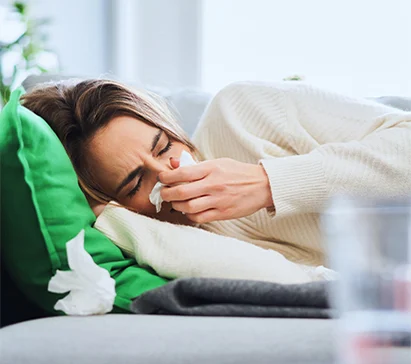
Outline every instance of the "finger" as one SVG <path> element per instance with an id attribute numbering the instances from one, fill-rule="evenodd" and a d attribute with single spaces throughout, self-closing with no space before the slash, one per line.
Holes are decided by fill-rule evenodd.
<path id="1" fill-rule="evenodd" d="M 210 196 L 200 196 L 202 197 L 192 199 L 187 201 L 175 202 L 172 203 L 172 207 L 176 210 L 182 212 L 186 214 L 197 214 L 199 213 L 210 209 L 213 208 L 213 198 Z"/>
<path id="2" fill-rule="evenodd" d="M 222 220 L 219 217 L 220 212 L 216 209 L 210 209 L 208 210 L 194 214 L 184 214 L 192 221 L 201 224 L 210 222 L 218 220 Z"/>
<path id="3" fill-rule="evenodd" d="M 207 174 L 207 170 L 202 164 L 197 164 L 197 165 L 181 167 L 174 170 L 166 171 L 160 173 L 159 178 L 160 182 L 166 185 L 170 185 L 179 183 L 190 182 L 198 180 L 204 178 Z"/>
<path id="4" fill-rule="evenodd" d="M 170 186 L 172 187 L 165 186 L 161 189 L 160 194 L 161 198 L 166 202 L 185 201 L 200 197 L 208 194 L 209 189 L 208 189 L 207 185 L 204 180 L 199 180 L 201 181 L 197 181 L 175 186 Z"/>

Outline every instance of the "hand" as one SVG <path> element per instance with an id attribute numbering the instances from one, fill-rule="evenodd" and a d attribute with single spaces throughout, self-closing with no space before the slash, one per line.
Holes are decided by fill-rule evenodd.
<path id="1" fill-rule="evenodd" d="M 273 205 L 268 178 L 263 167 L 259 165 L 244 163 L 228 158 L 223 158 L 202 162 L 196 165 L 183 167 L 159 173 L 159 181 L 169 186 L 162 189 L 161 194 L 163 200 L 171 202 L 174 209 L 183 212 L 191 220 L 197 223 L 204 223 L 219 220 L 233 219 L 247 216 L 263 208 Z"/>

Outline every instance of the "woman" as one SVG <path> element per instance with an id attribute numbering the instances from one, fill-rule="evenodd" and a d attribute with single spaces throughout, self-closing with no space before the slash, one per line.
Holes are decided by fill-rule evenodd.
<path id="1" fill-rule="evenodd" d="M 203 229 L 222 235 L 236 238 L 280 253 L 292 262 L 315 266 L 324 264 L 324 247 L 321 241 L 319 216 L 327 201 L 332 195 L 343 192 L 384 197 L 411 194 L 411 114 L 369 101 L 349 98 L 325 91 L 297 82 L 268 84 L 258 83 L 235 83 L 225 88 L 216 95 L 206 111 L 191 142 L 177 124 L 165 104 L 149 95 L 109 80 L 89 80 L 81 82 L 45 85 L 25 95 L 22 103 L 49 123 L 64 145 L 74 165 L 82 187 L 98 215 L 102 208 L 95 204 L 114 201 L 146 216 L 178 224 L 196 224 Z M 164 202 L 158 215 L 148 196 L 158 180 L 166 185 L 161 192 Z M 179 168 L 179 157 L 184 149 L 201 162 L 196 165 Z"/>

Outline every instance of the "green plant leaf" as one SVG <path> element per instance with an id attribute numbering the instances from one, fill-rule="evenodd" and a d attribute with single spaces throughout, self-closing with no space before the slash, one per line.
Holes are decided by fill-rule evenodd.
<path id="1" fill-rule="evenodd" d="M 16 65 L 14 65 L 13 69 L 13 73 L 12 73 L 10 85 L 13 85 L 15 80 L 18 73 L 18 66 Z"/>
<path id="2" fill-rule="evenodd" d="M 3 107 L 8 101 L 9 101 L 11 93 L 11 88 L 7 86 L 5 86 L 0 88 L 0 95 L 2 102 Z"/>
<path id="3" fill-rule="evenodd" d="M 48 71 L 49 70 L 39 65 L 36 65 L 37 69 L 38 69 L 43 73 L 47 73 Z"/>
<path id="4" fill-rule="evenodd" d="M 12 49 L 15 45 L 20 44 L 25 40 L 28 34 L 26 30 L 22 35 L 19 36 L 16 40 L 11 43 L 7 44 L 3 43 L 1 43 L 0 48 L 0 52 L 2 51 L 6 51 Z"/>
<path id="5" fill-rule="evenodd" d="M 297 75 L 293 75 L 283 78 L 283 81 L 300 81 L 304 80 L 304 76 L 299 75 L 295 74 Z"/>
<path id="6" fill-rule="evenodd" d="M 25 31 L 15 40 L 10 43 L 0 42 L 0 99 L 4 105 L 8 100 L 11 94 L 11 90 L 21 71 L 29 71 L 37 70 L 43 73 L 48 72 L 47 68 L 38 65 L 38 54 L 44 51 L 46 46 L 47 35 L 42 28 L 49 24 L 50 20 L 46 18 L 35 19 L 30 18 L 28 0 L 12 1 L 11 8 L 13 12 L 19 14 L 20 21 L 25 27 Z M 6 76 L 2 71 L 1 60 L 4 55 L 11 51 L 19 53 L 21 58 L 17 64 L 13 66 L 13 71 L 11 76 Z"/>
<path id="7" fill-rule="evenodd" d="M 18 13 L 22 15 L 26 15 L 26 12 L 27 6 L 26 2 L 22 1 L 15 1 L 13 5 L 15 9 Z"/>

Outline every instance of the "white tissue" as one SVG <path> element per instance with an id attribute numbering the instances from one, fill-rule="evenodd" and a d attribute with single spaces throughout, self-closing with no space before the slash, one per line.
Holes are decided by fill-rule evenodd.
<path id="1" fill-rule="evenodd" d="M 184 150 L 183 150 L 181 155 L 180 158 L 180 167 L 192 165 L 195 165 L 196 163 L 196 162 L 193 158 L 191 154 Z"/>
<path id="2" fill-rule="evenodd" d="M 335 271 L 330 269 L 323 266 L 317 266 L 314 271 L 316 277 L 322 280 L 335 280 L 339 279 L 339 274 Z"/>
<path id="3" fill-rule="evenodd" d="M 156 206 L 156 211 L 157 213 L 161 211 L 161 205 L 163 201 L 161 197 L 160 192 L 164 185 L 160 182 L 157 182 L 154 187 L 149 196 L 149 199 L 152 204 Z M 191 154 L 183 150 L 183 151 L 180 157 L 180 167 L 192 165 L 197 164 L 191 155 Z"/>
<path id="4" fill-rule="evenodd" d="M 60 310 L 64 312 L 68 315 L 85 315 L 104 314 L 112 310 L 116 294 L 115 289 L 115 282 L 107 270 L 98 266 L 84 248 L 84 230 L 81 230 L 79 234 L 73 239 L 66 243 L 67 255 L 70 271 L 63 271 L 57 270 L 56 274 L 49 280 L 48 291 L 55 293 L 64 293 L 70 291 L 68 295 L 58 301 L 54 307 L 55 310 Z"/>
<path id="5" fill-rule="evenodd" d="M 161 182 L 157 182 L 154 187 L 149 196 L 150 203 L 156 206 L 156 211 L 158 214 L 161 210 L 161 205 L 163 201 L 161 197 L 160 192 L 163 186 L 164 186 Z"/>

